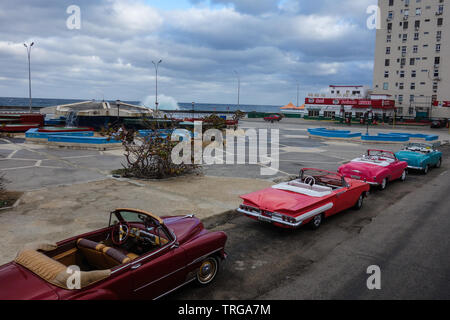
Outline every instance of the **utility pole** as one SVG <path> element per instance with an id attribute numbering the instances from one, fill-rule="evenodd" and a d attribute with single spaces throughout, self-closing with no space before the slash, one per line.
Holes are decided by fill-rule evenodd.
<path id="1" fill-rule="evenodd" d="M 238 103 L 237 101 L 238 105 L 238 109 L 240 106 L 240 76 L 238 72 L 236 71 L 233 72 L 236 74 L 238 81 Z"/>

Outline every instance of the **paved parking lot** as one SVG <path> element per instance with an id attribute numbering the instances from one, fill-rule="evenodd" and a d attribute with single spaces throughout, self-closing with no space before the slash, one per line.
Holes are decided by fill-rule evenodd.
<path id="1" fill-rule="evenodd" d="M 69 185 L 75 183 L 103 180 L 109 178 L 111 170 L 122 168 L 123 156 L 121 150 L 101 151 L 96 151 L 61 149 L 53 149 L 46 146 L 24 143 L 24 139 L 0 139 L 0 172 L 5 173 L 6 177 L 10 182 L 8 188 L 12 190 L 23 191 L 31 190 L 58 185 Z M 267 123 L 260 119 L 241 121 L 240 129 L 275 129 L 279 129 L 279 170 L 272 175 L 261 175 L 261 168 L 270 164 L 259 158 L 259 163 L 254 165 L 203 165 L 203 171 L 206 175 L 213 176 L 254 178 L 270 180 L 280 177 L 298 174 L 299 169 L 303 167 L 312 167 L 335 171 L 339 165 L 366 152 L 367 148 L 373 148 L 397 151 L 400 146 L 396 144 L 361 144 L 342 141 L 333 141 L 314 139 L 310 139 L 307 134 L 307 129 L 311 127 L 328 127 L 334 124 L 303 121 L 295 119 L 283 119 L 283 122 L 273 124 Z M 432 131 L 426 128 L 420 128 L 422 132 L 426 132 L 441 135 L 441 140 L 448 140 L 450 137 L 445 129 Z M 370 128 L 371 135 L 380 132 L 393 132 L 392 128 Z M 417 132 L 417 128 L 402 128 L 394 131 L 403 132 Z M 354 126 L 349 129 L 355 131 L 365 132 L 366 128 L 359 126 Z M 245 150 L 235 149 L 234 154 L 248 151 L 248 141 Z"/>

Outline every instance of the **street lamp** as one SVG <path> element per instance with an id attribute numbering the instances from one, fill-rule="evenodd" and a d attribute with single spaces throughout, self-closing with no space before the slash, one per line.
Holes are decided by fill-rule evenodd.
<path id="1" fill-rule="evenodd" d="M 240 106 L 240 76 L 238 72 L 234 70 L 235 75 L 236 74 L 238 81 L 238 109 Z"/>
<path id="2" fill-rule="evenodd" d="M 120 100 L 116 100 L 117 112 L 117 116 L 119 122 L 120 119 L 120 106 L 121 102 Z"/>
<path id="3" fill-rule="evenodd" d="M 159 106 L 158 99 L 158 68 L 160 63 L 162 63 L 162 60 L 159 60 L 156 64 L 153 60 L 152 62 L 155 67 L 156 75 L 156 99 L 155 99 L 156 113 L 158 110 L 158 104 Z"/>
<path id="4" fill-rule="evenodd" d="M 192 118 L 195 120 L 194 114 L 194 110 L 195 104 L 196 103 L 192 102 Z"/>
<path id="5" fill-rule="evenodd" d="M 299 104 L 299 84 L 297 81 L 297 103 L 296 105 L 298 108 Z"/>
<path id="6" fill-rule="evenodd" d="M 29 81 L 29 112 L 32 113 L 32 104 L 31 85 L 31 49 L 34 44 L 34 42 L 32 42 L 28 47 L 28 45 L 24 43 L 24 45 L 26 48 L 28 57 Z"/>

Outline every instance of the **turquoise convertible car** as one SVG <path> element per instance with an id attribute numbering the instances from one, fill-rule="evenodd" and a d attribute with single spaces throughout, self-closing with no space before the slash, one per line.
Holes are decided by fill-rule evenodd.
<path id="1" fill-rule="evenodd" d="M 427 174 L 430 168 L 433 167 L 439 168 L 442 163 L 442 152 L 436 150 L 432 144 L 420 143 L 412 143 L 407 145 L 400 151 L 395 154 L 397 158 L 402 161 L 407 161 L 409 169 L 421 170 L 423 173 Z"/>

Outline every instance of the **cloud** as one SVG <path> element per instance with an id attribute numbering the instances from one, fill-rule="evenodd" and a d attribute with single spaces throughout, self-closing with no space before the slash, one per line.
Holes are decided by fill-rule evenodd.
<path id="1" fill-rule="evenodd" d="M 27 58 L 23 42 L 36 41 L 32 53 L 33 94 L 37 97 L 73 98 L 98 98 L 145 101 L 147 96 L 153 107 L 155 72 L 151 60 L 163 59 L 159 71 L 158 84 L 161 97 L 172 97 L 168 104 L 175 105 L 176 101 L 187 102 L 235 103 L 237 80 L 233 70 L 238 71 L 241 77 L 241 104 L 283 104 L 296 97 L 296 82 L 300 82 L 302 94 L 315 91 L 334 83 L 371 84 L 375 33 L 365 27 L 365 6 L 374 1 L 357 1 L 343 0 L 339 2 L 325 0 L 309 1 L 235 1 L 215 0 L 180 9 L 161 9 L 151 5 L 152 1 L 122 0 L 75 1 L 81 8 L 82 26 L 81 30 L 67 30 L 66 25 L 66 8 L 74 2 L 66 0 L 43 0 L 38 3 L 24 0 L 1 0 L 0 8 L 0 96 L 27 96 Z"/>

